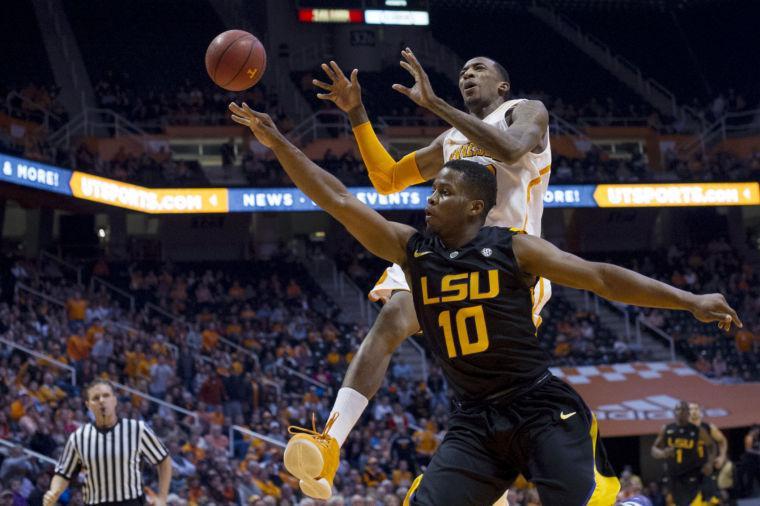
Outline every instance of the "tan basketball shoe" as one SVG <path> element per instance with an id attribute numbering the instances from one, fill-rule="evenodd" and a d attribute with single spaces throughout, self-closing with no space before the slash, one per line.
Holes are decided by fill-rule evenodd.
<path id="1" fill-rule="evenodd" d="M 300 487 L 303 493 L 313 498 L 325 500 L 331 496 L 333 480 L 339 464 L 340 448 L 336 439 L 327 434 L 330 428 L 338 417 L 336 412 L 327 422 L 323 431 L 319 433 L 316 429 L 316 416 L 312 416 L 313 429 L 292 426 L 287 429 L 293 436 L 289 441 L 284 453 L 284 466 L 294 476 L 300 480 Z"/>

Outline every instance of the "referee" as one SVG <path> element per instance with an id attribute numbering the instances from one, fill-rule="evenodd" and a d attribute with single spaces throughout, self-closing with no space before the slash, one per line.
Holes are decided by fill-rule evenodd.
<path id="1" fill-rule="evenodd" d="M 85 388 L 86 405 L 95 417 L 95 423 L 84 424 L 70 435 L 57 465 L 50 487 L 43 500 L 43 506 L 53 506 L 75 476 L 80 470 L 85 472 L 84 501 L 87 505 L 135 506 L 145 504 L 140 465 L 143 458 L 152 464 L 158 466 L 159 490 L 154 504 L 165 506 L 171 480 L 172 466 L 167 449 L 143 421 L 117 418 L 116 413 L 117 400 L 112 387 L 106 380 L 96 380 Z"/>

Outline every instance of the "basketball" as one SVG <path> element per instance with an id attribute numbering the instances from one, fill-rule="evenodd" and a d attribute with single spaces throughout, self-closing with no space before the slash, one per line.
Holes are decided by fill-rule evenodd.
<path id="1" fill-rule="evenodd" d="M 208 74 L 215 84 L 229 91 L 243 91 L 255 85 L 261 78 L 266 68 L 266 51 L 257 37 L 243 30 L 229 30 L 220 34 L 212 40 L 206 52 L 205 63 Z"/>

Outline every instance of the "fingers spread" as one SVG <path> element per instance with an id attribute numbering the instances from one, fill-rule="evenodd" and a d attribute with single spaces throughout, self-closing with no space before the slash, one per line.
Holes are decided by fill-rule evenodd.
<path id="1" fill-rule="evenodd" d="M 733 321 L 739 328 L 743 328 L 743 324 L 734 309 L 729 307 L 729 312 Z"/>
<path id="2" fill-rule="evenodd" d="M 403 61 L 401 61 L 400 64 L 400 66 L 416 77 L 415 69 L 408 63 Z"/>
<path id="3" fill-rule="evenodd" d="M 409 96 L 411 89 L 399 84 L 393 84 L 391 88 L 398 92 L 399 92 L 407 96 Z"/>
<path id="4" fill-rule="evenodd" d="M 337 81 L 337 77 L 335 73 L 326 63 L 321 63 L 321 67 L 323 70 L 332 81 Z"/>
<path id="5" fill-rule="evenodd" d="M 344 74 L 342 70 L 336 62 L 331 60 L 330 65 L 333 70 L 338 78 L 342 79 L 346 79 Z"/>
<path id="6" fill-rule="evenodd" d="M 418 61 L 410 48 L 407 47 L 405 51 L 403 52 L 405 59 L 411 63 L 415 66 L 419 67 L 420 65 Z"/>
<path id="7" fill-rule="evenodd" d="M 245 126 L 250 126 L 251 124 L 251 119 L 233 114 L 232 116 L 231 114 L 231 119 L 235 122 Z"/>
<path id="8" fill-rule="evenodd" d="M 312 79 L 312 84 L 318 87 L 328 91 L 332 91 L 333 87 L 333 85 L 314 79 L 313 81 Z"/>
<path id="9" fill-rule="evenodd" d="M 245 112 L 249 116 L 251 116 L 256 119 L 260 121 L 264 120 L 268 118 L 267 114 L 256 111 L 255 111 L 248 106 L 247 103 L 243 102 L 243 108 Z"/>
<path id="10" fill-rule="evenodd" d="M 352 84 L 357 85 L 358 83 L 358 69 L 353 69 L 351 73 L 350 78 Z"/>
<path id="11" fill-rule="evenodd" d="M 316 96 L 318 99 L 327 100 L 332 100 L 333 96 L 333 94 L 332 93 L 326 94 L 328 93 L 317 93 Z"/>
<path id="12" fill-rule="evenodd" d="M 244 112 L 242 108 L 236 104 L 237 103 L 231 102 L 228 107 L 233 113 L 238 114 L 244 114 Z"/>

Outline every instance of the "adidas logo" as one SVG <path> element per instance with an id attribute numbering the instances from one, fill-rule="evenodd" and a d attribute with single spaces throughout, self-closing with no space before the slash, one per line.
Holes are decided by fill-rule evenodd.
<path id="1" fill-rule="evenodd" d="M 674 409 L 681 400 L 668 395 L 656 395 L 638 399 L 629 400 L 614 404 L 598 405 L 594 410 L 598 420 L 624 421 L 637 420 L 659 420 L 668 421 L 674 418 Z M 729 412 L 723 408 L 705 408 L 704 413 L 705 417 L 712 418 L 728 416 Z"/>

